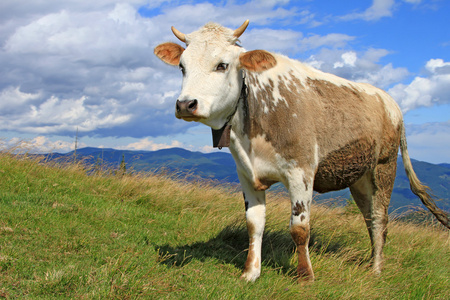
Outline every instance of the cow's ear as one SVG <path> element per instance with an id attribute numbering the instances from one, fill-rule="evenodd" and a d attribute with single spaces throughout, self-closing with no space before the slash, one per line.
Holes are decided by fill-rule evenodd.
<path id="1" fill-rule="evenodd" d="M 274 56 L 270 53 L 264 50 L 254 50 L 241 54 L 239 58 L 241 66 L 242 67 L 247 70 L 255 72 L 262 72 L 266 70 L 270 69 L 276 66 L 277 62 Z"/>
<path id="2" fill-rule="evenodd" d="M 164 43 L 157 46 L 154 50 L 154 54 L 164 62 L 171 65 L 178 66 L 180 62 L 180 59 L 181 55 L 185 49 L 181 46 L 175 43 L 167 42 L 169 43 Z"/>

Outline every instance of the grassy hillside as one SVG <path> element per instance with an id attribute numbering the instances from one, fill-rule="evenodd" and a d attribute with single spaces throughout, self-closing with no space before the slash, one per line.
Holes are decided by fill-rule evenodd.
<path id="1" fill-rule="evenodd" d="M 199 177 L 217 180 L 221 182 L 238 183 L 238 179 L 234 160 L 230 153 L 223 152 L 201 153 L 179 148 L 166 149 L 155 151 L 136 151 L 86 147 L 76 151 L 78 157 L 92 164 L 102 165 L 117 168 L 123 159 L 127 167 L 137 171 L 168 172 L 176 172 L 189 175 L 188 179 L 196 181 Z M 436 165 L 420 161 L 412 160 L 415 171 L 422 182 L 430 187 L 434 195 L 440 200 L 436 204 L 442 209 L 450 213 L 450 167 L 445 164 Z M 408 213 L 419 208 L 425 208 L 417 197 L 410 189 L 410 185 L 404 169 L 402 160 L 399 156 L 394 188 L 388 212 L 394 212 L 398 215 Z M 349 189 L 321 194 L 315 194 L 316 201 L 330 203 L 331 198 L 334 205 L 345 205 L 350 196 Z M 54 153 L 48 154 L 49 159 L 73 159 L 74 153 L 70 152 L 65 154 Z M 282 183 L 271 188 L 284 190 Z"/>
<path id="2" fill-rule="evenodd" d="M 268 196 L 268 217 L 263 252 L 263 270 L 261 278 L 254 283 L 247 283 L 239 279 L 245 260 L 248 245 L 244 219 L 244 204 L 241 196 L 225 186 L 211 186 L 205 183 L 191 183 L 166 177 L 147 174 L 129 176 L 95 175 L 87 176 L 84 168 L 78 165 L 52 166 L 23 157 L 19 159 L 7 153 L 0 153 L 0 298 L 61 299 L 66 298 L 89 299 L 282 299 L 300 298 L 311 299 L 450 299 L 450 233 L 437 225 L 422 227 L 393 222 L 389 225 L 385 270 L 380 277 L 373 276 L 368 266 L 369 240 L 360 215 L 350 206 L 345 209 L 331 209 L 321 206 L 313 206 L 311 257 L 317 279 L 314 283 L 298 284 L 293 279 L 295 268 L 295 250 L 288 231 L 289 201 L 274 194 Z"/>

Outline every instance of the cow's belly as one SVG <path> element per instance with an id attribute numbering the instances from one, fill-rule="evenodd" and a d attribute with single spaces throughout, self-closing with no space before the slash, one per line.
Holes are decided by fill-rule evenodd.
<path id="1" fill-rule="evenodd" d="M 337 150 L 331 152 L 319 162 L 318 169 L 315 176 L 314 185 L 314 190 L 321 193 L 343 189 L 352 185 L 366 173 L 369 169 L 373 168 L 376 161 L 375 146 L 374 142 L 362 141 L 355 141 Z"/>

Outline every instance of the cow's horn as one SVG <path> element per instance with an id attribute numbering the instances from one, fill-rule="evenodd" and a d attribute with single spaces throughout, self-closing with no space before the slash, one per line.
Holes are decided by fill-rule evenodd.
<path id="1" fill-rule="evenodd" d="M 249 22 L 248 18 L 241 26 L 234 31 L 233 35 L 237 38 L 239 38 L 243 33 L 246 29 L 249 23 Z"/>
<path id="2" fill-rule="evenodd" d="M 185 34 L 184 34 L 178 30 L 173 26 L 172 25 L 171 29 L 174 35 L 181 41 L 185 43 L 186 43 L 186 38 Z"/>

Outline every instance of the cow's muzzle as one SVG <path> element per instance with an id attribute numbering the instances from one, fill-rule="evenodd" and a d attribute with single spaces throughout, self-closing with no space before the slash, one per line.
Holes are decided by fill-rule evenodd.
<path id="1" fill-rule="evenodd" d="M 179 118 L 187 119 L 196 118 L 195 111 L 197 110 L 198 106 L 198 102 L 195 98 L 194 100 L 182 100 L 184 101 L 177 100 L 176 105 L 176 117 Z"/>

